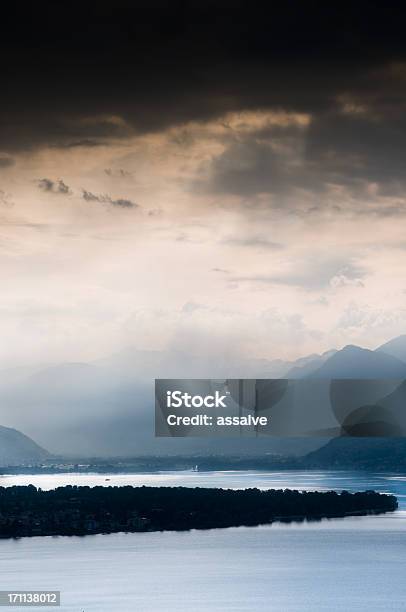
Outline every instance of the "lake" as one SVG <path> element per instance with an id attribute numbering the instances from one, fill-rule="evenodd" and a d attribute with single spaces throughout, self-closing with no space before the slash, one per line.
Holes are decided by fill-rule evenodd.
<path id="1" fill-rule="evenodd" d="M 50 537 L 0 541 L 1 576 L 0 590 L 43 589 L 61 591 L 61 610 L 68 612 L 148 612 L 266 611 L 289 612 L 406 610 L 406 477 L 348 472 L 165 472 L 150 474 L 73 474 L 0 476 L 0 486 L 31 483 L 46 489 L 67 484 L 90 485 L 219 486 L 231 488 L 293 488 L 311 490 L 359 490 L 372 489 L 397 494 L 401 508 L 395 513 L 377 516 L 325 520 L 321 521 L 203 531 L 98 535 L 82 537 Z"/>

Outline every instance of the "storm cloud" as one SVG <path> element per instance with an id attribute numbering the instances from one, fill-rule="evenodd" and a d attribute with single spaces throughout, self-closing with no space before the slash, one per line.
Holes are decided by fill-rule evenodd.
<path id="1" fill-rule="evenodd" d="M 334 114 L 344 96 L 355 101 L 367 97 L 389 118 L 400 116 L 404 107 L 405 81 L 401 67 L 406 60 L 406 46 L 402 26 L 406 8 L 396 2 L 396 7 L 363 1 L 351 4 L 296 4 L 285 3 L 269 7 L 266 3 L 245 1 L 177 3 L 156 0 L 151 2 L 86 5 L 74 1 L 67 12 L 61 4 L 49 2 L 25 7 L 23 18 L 11 5 L 3 20 L 2 55 L 5 59 L 2 80 L 0 150 L 19 150 L 46 145 L 75 146 L 94 146 L 101 139 L 126 138 L 129 134 L 159 130 L 191 120 L 205 120 L 235 110 L 272 108 L 307 112 L 320 119 L 316 124 L 323 133 L 314 135 L 322 145 L 333 123 L 340 121 Z"/>
<path id="2" fill-rule="evenodd" d="M 25 363 L 28 354 L 46 363 L 62 359 L 73 361 L 111 353 L 132 343 L 149 350 L 188 346 L 190 353 L 204 354 L 211 346 L 260 357 L 290 358 L 351 342 L 374 346 L 405 330 L 403 315 L 389 323 L 385 317 L 367 318 L 359 327 L 342 317 L 351 302 L 380 312 L 389 306 L 400 313 L 404 305 L 405 252 L 402 248 L 406 207 L 406 40 L 404 33 L 406 6 L 398 2 L 269 3 L 241 0 L 179 2 L 175 0 L 128 1 L 64 4 L 47 1 L 26 6 L 8 6 L 9 15 L 2 14 L 0 138 L 2 252 L 7 259 L 2 278 L 9 320 L 2 323 L 4 362 Z M 22 319 L 25 304 L 34 314 Z"/>
<path id="3" fill-rule="evenodd" d="M 11 157 L 7 156 L 1 156 L 0 154 L 0 169 L 3 168 L 7 168 L 11 167 L 15 164 L 15 160 Z"/>

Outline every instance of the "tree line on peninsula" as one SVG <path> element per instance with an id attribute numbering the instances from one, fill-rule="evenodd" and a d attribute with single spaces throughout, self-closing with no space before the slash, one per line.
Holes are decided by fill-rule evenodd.
<path id="1" fill-rule="evenodd" d="M 392 511 L 397 508 L 397 501 L 395 496 L 370 491 L 350 493 L 346 491 L 313 492 L 292 490 L 260 490 L 256 488 L 237 490 L 212 488 L 164 487 L 101 487 L 79 487 L 70 485 L 47 491 L 30 486 L 0 487 L 0 537 L 12 537 L 42 535 L 81 535 L 98 533 L 202 529 L 238 526 L 252 526 L 280 521 L 320 519 L 326 517 L 340 517 Z"/>

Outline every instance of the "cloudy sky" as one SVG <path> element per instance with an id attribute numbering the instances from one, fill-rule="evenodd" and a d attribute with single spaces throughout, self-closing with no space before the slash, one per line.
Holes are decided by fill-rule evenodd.
<path id="1" fill-rule="evenodd" d="M 373 347 L 406 330 L 406 46 L 403 29 L 406 7 L 372 2 L 341 3 L 286 2 L 265 15 L 265 2 L 178 2 L 70 3 L 66 11 L 56 2 L 33 3 L 23 14 L 10 14 L 3 23 L 0 114 L 0 301 L 1 366 L 94 359 L 129 346 L 214 354 L 239 354 L 250 357 L 291 358 L 353 343 Z"/>

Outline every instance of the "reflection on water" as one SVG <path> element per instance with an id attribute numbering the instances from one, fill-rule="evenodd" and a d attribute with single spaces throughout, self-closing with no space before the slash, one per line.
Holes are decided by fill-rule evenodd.
<path id="1" fill-rule="evenodd" d="M 133 484 L 277 488 L 357 490 L 373 489 L 397 494 L 402 508 L 393 514 L 257 527 L 204 531 L 98 535 L 83 537 L 30 538 L 0 541 L 1 568 L 0 589 L 58 589 L 62 591 L 62 610 L 69 612 L 150 612 L 179 610 L 188 612 L 271 611 L 279 612 L 376 611 L 406 611 L 406 476 L 340 472 L 219 472 L 213 473 L 169 472 L 160 474 L 104 475 L 83 474 L 20 476 L 4 476 L 0 480 L 2 486 L 31 483 L 45 489 L 65 484 L 108 485 Z"/>

